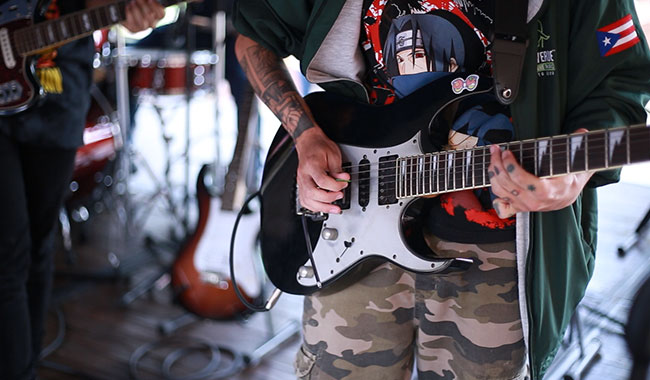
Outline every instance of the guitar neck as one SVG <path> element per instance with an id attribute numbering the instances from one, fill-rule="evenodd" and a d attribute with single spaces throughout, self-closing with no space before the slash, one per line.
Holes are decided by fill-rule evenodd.
<path id="1" fill-rule="evenodd" d="M 131 0 L 120 0 L 115 2 L 65 15 L 59 18 L 38 23 L 29 27 L 18 30 L 14 33 L 14 41 L 19 54 L 25 56 L 35 54 L 49 48 L 59 46 L 65 43 L 90 35 L 93 31 L 109 27 L 125 20 L 126 16 L 126 5 Z M 167 7 L 181 1 L 163 0 L 158 2 Z"/>
<path id="2" fill-rule="evenodd" d="M 632 126 L 593 131 L 582 134 L 565 135 L 499 144 L 504 149 L 510 150 L 525 170 L 542 178 L 589 171 L 596 171 L 620 167 L 630 164 L 650 161 L 650 129 L 644 125 Z M 397 178 L 394 185 L 397 198 L 415 197 L 491 186 L 487 172 L 490 162 L 489 147 L 485 146 L 466 150 L 445 151 L 415 156 L 396 158 L 396 165 L 379 162 L 380 178 Z"/>

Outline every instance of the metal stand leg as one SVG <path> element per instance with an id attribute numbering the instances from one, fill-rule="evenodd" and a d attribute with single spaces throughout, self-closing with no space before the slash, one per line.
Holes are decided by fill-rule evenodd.
<path id="1" fill-rule="evenodd" d="M 292 320 L 282 327 L 278 332 L 252 352 L 251 354 L 243 356 L 247 367 L 254 366 L 258 364 L 268 355 L 274 350 L 289 340 L 300 332 L 301 325 L 298 321 Z"/>
<path id="2" fill-rule="evenodd" d="M 648 223 L 650 220 L 650 208 L 644 217 L 637 227 L 633 235 L 628 238 L 624 244 L 618 247 L 618 256 L 623 257 L 632 249 L 639 243 L 644 234 L 647 230 Z"/>

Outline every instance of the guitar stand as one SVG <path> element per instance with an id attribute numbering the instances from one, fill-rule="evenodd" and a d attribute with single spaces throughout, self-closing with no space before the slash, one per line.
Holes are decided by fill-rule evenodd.
<path id="1" fill-rule="evenodd" d="M 643 280 L 647 278 L 647 269 L 650 265 L 650 256 L 632 271 L 621 284 L 616 284 L 598 306 L 597 310 L 607 310 L 607 313 L 594 313 L 592 308 L 580 304 L 571 320 L 571 333 L 565 339 L 555 359 L 550 366 L 544 378 L 546 380 L 579 380 L 589 369 L 592 362 L 599 358 L 600 351 L 602 344 L 600 340 L 604 331 L 612 331 L 609 327 L 612 323 L 620 327 L 624 324 L 612 317 L 628 306 L 626 302 L 621 301 L 638 289 Z M 590 318 L 589 323 L 585 323 L 579 314 L 581 308 L 585 308 L 589 313 L 595 315 L 596 319 Z"/>
<path id="2" fill-rule="evenodd" d="M 635 230 L 634 234 L 629 237 L 624 244 L 618 247 L 618 256 L 622 258 L 631 250 L 637 246 L 645 234 L 648 230 L 648 224 L 650 221 L 650 210 L 649 208 L 644 217 L 639 224 Z"/>
<path id="3" fill-rule="evenodd" d="M 173 220 L 171 235 L 171 240 L 175 243 L 180 243 L 177 232 L 184 236 L 188 235 L 189 186 L 189 170 L 190 162 L 189 158 L 190 142 L 190 104 L 193 92 L 193 76 L 191 56 L 195 49 L 193 26 L 186 22 L 186 54 L 184 104 L 186 108 L 185 113 L 185 138 L 183 151 L 178 158 L 184 162 L 184 194 L 181 202 L 177 203 L 174 198 L 171 174 L 172 160 L 170 146 L 172 140 L 163 112 L 167 108 L 156 102 L 159 98 L 157 94 L 152 95 L 153 100 L 151 103 L 157 115 L 164 144 L 165 164 L 163 180 L 159 181 L 143 157 L 142 161 L 150 177 L 154 181 L 155 191 L 151 196 L 148 203 L 153 202 L 158 196 L 163 196 L 166 201 L 167 209 Z M 133 287 L 120 297 L 119 303 L 123 306 L 127 305 L 146 293 L 158 284 L 168 285 L 171 269 L 168 264 L 164 264 L 159 261 L 159 270 Z M 188 20 L 191 15 L 191 8 L 188 7 L 185 11 L 184 19 Z M 128 88 L 128 83 L 122 78 L 122 85 Z M 181 226 L 181 231 L 175 230 L 177 226 Z M 176 102 L 174 109 L 180 105 Z M 175 251 L 179 247 L 173 247 Z"/>
<path id="4" fill-rule="evenodd" d="M 189 312 L 185 312 L 178 317 L 160 323 L 159 330 L 166 337 L 156 342 L 145 344 L 139 347 L 133 352 L 129 361 L 130 374 L 133 379 L 138 379 L 138 363 L 147 353 L 172 342 L 179 347 L 169 353 L 163 360 L 160 371 L 164 378 L 177 380 L 190 379 L 194 380 L 209 379 L 226 379 L 248 368 L 256 366 L 265 358 L 281 345 L 300 333 L 301 326 L 298 320 L 290 320 L 275 333 L 271 313 L 266 313 L 266 322 L 269 335 L 267 339 L 250 353 L 242 352 L 212 343 L 206 343 L 194 341 L 190 342 L 180 337 L 168 338 L 172 333 L 181 328 L 196 322 L 206 321 Z M 171 369 L 179 360 L 197 350 L 197 344 L 199 349 L 209 352 L 210 356 L 208 362 L 203 368 L 195 369 L 192 373 L 181 376 L 172 374 Z M 224 356 L 229 357 L 227 361 L 222 360 Z"/>

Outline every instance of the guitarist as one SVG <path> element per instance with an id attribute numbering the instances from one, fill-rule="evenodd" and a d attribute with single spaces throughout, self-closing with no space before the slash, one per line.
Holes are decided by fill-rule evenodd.
<path id="1" fill-rule="evenodd" d="M 0 342 L 0 377 L 4 379 L 34 379 L 44 330 L 44 321 L 51 291 L 53 267 L 53 237 L 56 219 L 72 173 L 76 149 L 81 145 L 85 119 L 90 103 L 90 90 L 94 49 L 92 37 L 74 41 L 43 54 L 39 60 L 36 69 L 47 95 L 33 107 L 17 115 L 0 117 L 0 164 L 3 179 L 0 188 L 0 208 L 2 215 L 0 226 Z M 164 9 L 154 0 L 135 0 L 127 5 L 125 27 L 133 32 L 153 27 L 164 14 Z M 108 1 L 92 0 L 53 0 L 44 4 L 44 19 L 55 18 L 60 15 L 90 7 L 101 5 Z M 12 0 L 8 3 L 21 3 Z"/>
<path id="2" fill-rule="evenodd" d="M 557 350 L 564 330 L 592 275 L 596 238 L 596 187 L 618 180 L 616 171 L 573 174 L 543 180 L 524 170 L 509 152 L 492 145 L 489 173 L 492 190 L 450 195 L 434 200 L 423 232 L 431 249 L 442 257 L 474 258 L 474 264 L 465 271 L 428 275 L 410 273 L 386 262 L 351 284 L 338 284 L 305 298 L 303 320 L 303 343 L 294 363 L 298 377 L 306 379 L 409 379 L 415 360 L 419 379 L 541 379 Z M 334 93 L 379 105 L 391 103 L 449 72 L 459 72 L 460 82 L 449 83 L 461 92 L 472 87 L 472 74 L 491 75 L 495 1 L 433 0 L 330 0 L 326 2 L 262 2 L 241 0 L 235 13 L 235 25 L 240 33 L 236 47 L 238 57 L 259 97 L 270 107 L 294 141 L 299 161 L 296 177 L 303 207 L 327 213 L 342 212 L 333 202 L 342 197 L 349 175 L 341 170 L 341 155 L 337 145 L 324 134 L 293 85 L 281 58 L 296 55 L 307 79 Z M 584 131 L 581 127 L 600 128 L 645 122 L 644 106 L 650 99 L 650 55 L 631 0 L 529 0 L 526 21 L 528 40 L 517 100 L 505 109 L 490 101 L 464 108 L 446 132 L 449 147 L 495 143 L 499 137 L 523 139 Z"/>

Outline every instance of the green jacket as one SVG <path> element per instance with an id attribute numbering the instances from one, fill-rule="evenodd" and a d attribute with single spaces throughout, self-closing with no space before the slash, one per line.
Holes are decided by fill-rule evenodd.
<path id="1" fill-rule="evenodd" d="M 650 53 L 635 12 L 633 0 L 529 0 L 529 41 L 518 98 L 511 108 L 518 140 L 568 133 L 582 127 L 594 129 L 644 123 L 647 116 L 643 106 L 650 101 Z M 596 173 L 574 205 L 554 212 L 520 213 L 517 217 L 517 238 L 522 318 L 533 378 L 540 380 L 554 357 L 575 308 L 582 298 L 594 269 L 597 223 L 597 200 L 595 187 L 617 181 L 619 170 Z M 367 100 L 367 94 L 357 75 L 360 49 L 346 51 L 342 49 L 330 53 L 326 37 L 342 29 L 336 19 L 350 10 L 341 11 L 346 0 L 240 0 L 235 15 L 235 25 L 241 33 L 253 39 L 282 57 L 293 55 L 301 61 L 301 71 L 311 80 L 327 90 Z M 596 31 L 628 15 L 632 15 L 641 42 L 620 53 L 601 57 Z M 331 55 L 338 61 L 350 61 L 350 70 L 327 73 L 327 60 Z M 538 54 L 546 59 L 538 65 Z M 361 19 L 354 15 L 358 26 Z"/>

